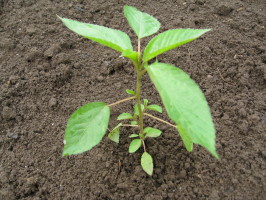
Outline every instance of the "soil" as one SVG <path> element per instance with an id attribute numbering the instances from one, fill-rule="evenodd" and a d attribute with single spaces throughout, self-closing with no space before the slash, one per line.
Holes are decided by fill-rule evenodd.
<path id="1" fill-rule="evenodd" d="M 266 19 L 266 0 L 232 0 L 228 1 L 210 0 L 169 0 L 151 1 L 99 0 L 76 0 L 72 1 L 50 0 L 0 0 L 0 153 L 0 200 L 75 199 L 106 200 L 126 199 L 131 200 L 211 199 L 258 200 L 266 199 L 266 164 L 265 117 L 266 49 L 265 31 Z M 136 130 L 124 127 L 119 146 L 105 137 L 101 143 L 88 152 L 75 156 L 62 157 L 64 131 L 68 117 L 79 107 L 87 102 L 100 101 L 111 103 L 127 97 L 124 89 L 135 89 L 135 73 L 130 63 L 113 50 L 85 39 L 71 32 L 57 19 L 56 14 L 69 18 L 119 29 L 129 34 L 136 46 L 136 38 L 123 16 L 122 8 L 124 4 L 129 4 L 155 16 L 162 24 L 160 32 L 175 28 L 212 28 L 212 31 L 197 40 L 158 57 L 159 61 L 175 65 L 183 69 L 198 83 L 205 94 L 210 106 L 217 130 L 217 147 L 221 160 L 217 160 L 201 147 L 196 146 L 191 154 L 186 151 L 176 130 L 163 124 L 159 124 L 153 120 L 145 118 L 145 124 L 162 129 L 164 134 L 156 139 L 148 139 L 147 144 L 148 151 L 154 158 L 155 171 L 151 178 L 141 169 L 140 162 L 141 150 L 134 154 L 128 154 L 129 135 Z M 161 103 L 158 94 L 147 75 L 144 76 L 143 95 L 152 103 Z M 134 102 L 127 102 L 111 108 L 110 129 L 117 124 L 115 118 L 123 111 L 131 111 Z M 169 121 L 165 112 L 161 115 L 153 114 Z M 146 38 L 142 43 L 143 47 L 150 38 Z"/>

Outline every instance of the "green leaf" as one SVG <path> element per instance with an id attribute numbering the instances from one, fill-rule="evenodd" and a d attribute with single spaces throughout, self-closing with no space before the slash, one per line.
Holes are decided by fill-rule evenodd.
<path id="1" fill-rule="evenodd" d="M 146 62 L 150 60 L 158 55 L 170 50 L 187 43 L 194 40 L 199 37 L 203 34 L 211 30 L 209 29 L 172 29 L 174 30 L 169 30 L 160 34 L 156 36 L 149 42 L 144 51 L 143 58 L 143 62 Z"/>
<path id="2" fill-rule="evenodd" d="M 123 113 L 119 115 L 117 119 L 118 120 L 132 119 L 134 117 L 129 113 Z"/>
<path id="3" fill-rule="evenodd" d="M 158 105 L 154 104 L 153 105 L 149 105 L 147 108 L 147 109 L 159 112 L 160 113 L 162 113 L 162 107 Z"/>
<path id="4" fill-rule="evenodd" d="M 131 141 L 133 142 L 130 143 L 129 149 L 129 153 L 134 153 L 135 152 L 140 148 L 141 144 L 141 140 L 139 139 L 135 139 Z"/>
<path id="5" fill-rule="evenodd" d="M 131 134 L 129 137 L 132 138 L 140 136 L 137 134 Z"/>
<path id="6" fill-rule="evenodd" d="M 133 51 L 133 48 L 130 39 L 127 34 L 121 31 L 109 28 L 102 26 L 91 24 L 81 22 L 65 18 L 62 18 L 58 16 L 67 27 L 71 30 L 80 35 L 84 37 L 92 40 L 101 44 L 109 47 L 120 52 L 125 52 L 123 51 L 129 50 Z"/>
<path id="7" fill-rule="evenodd" d="M 63 154 L 64 156 L 69 155 L 81 153 L 89 150 L 100 142 L 103 137 L 104 136 L 108 126 L 108 122 L 110 117 L 110 109 L 105 103 L 101 102 L 95 102 L 89 103 L 84 105 L 74 112 L 69 119 L 67 125 L 64 141 L 65 142 Z"/>
<path id="8" fill-rule="evenodd" d="M 137 64 L 138 63 L 139 63 L 138 59 L 139 55 L 136 51 L 131 50 L 127 49 L 129 50 L 123 51 L 122 56 L 125 57 L 126 57 L 133 61 L 133 62 Z"/>
<path id="9" fill-rule="evenodd" d="M 144 133 L 146 137 L 156 137 L 160 136 L 162 132 L 158 129 L 149 127 L 147 127 L 144 129 Z"/>
<path id="10" fill-rule="evenodd" d="M 133 125 L 137 125 L 139 123 L 136 121 L 131 121 L 130 124 Z"/>
<path id="11" fill-rule="evenodd" d="M 144 106 L 146 107 L 148 104 L 148 100 L 147 99 L 143 99 Z"/>
<path id="12" fill-rule="evenodd" d="M 139 115 L 139 112 L 137 104 L 134 106 L 134 114 Z M 141 109 L 143 112 L 144 108 L 144 105 L 142 103 L 141 105 Z"/>
<path id="13" fill-rule="evenodd" d="M 120 123 L 108 134 L 108 138 L 113 141 L 117 143 L 119 143 L 119 138 L 120 134 L 119 129 L 121 127 L 122 123 Z"/>
<path id="14" fill-rule="evenodd" d="M 192 139 L 188 133 L 181 125 L 177 125 L 177 128 L 182 140 L 183 140 L 185 146 L 188 152 L 191 152 L 193 149 L 193 143 Z"/>
<path id="15" fill-rule="evenodd" d="M 143 169 L 148 175 L 152 176 L 153 170 L 153 160 L 151 156 L 151 155 L 146 152 L 145 151 L 142 155 L 141 160 L 141 165 Z"/>
<path id="16" fill-rule="evenodd" d="M 124 6 L 124 14 L 128 21 L 128 22 L 136 34 L 139 38 L 143 38 L 151 35 L 155 33 L 159 30 L 160 26 L 160 22 L 156 19 L 150 15 L 146 13 L 140 11 L 134 7 L 128 6 Z"/>
<path id="17" fill-rule="evenodd" d="M 147 71 L 152 81 L 155 85 L 160 95 L 167 112 L 170 118 L 180 127 L 182 127 L 182 132 L 184 135 L 184 129 L 189 135 L 194 143 L 199 144 L 207 149 L 218 159 L 218 154 L 216 153 L 215 142 L 215 130 L 211 115 L 210 110 L 204 95 L 196 83 L 184 72 L 180 69 L 171 65 L 162 63 L 156 63 L 146 67 Z"/>
<path id="18" fill-rule="evenodd" d="M 135 95 L 135 91 L 127 89 L 126 88 L 126 93 L 131 95 Z"/>

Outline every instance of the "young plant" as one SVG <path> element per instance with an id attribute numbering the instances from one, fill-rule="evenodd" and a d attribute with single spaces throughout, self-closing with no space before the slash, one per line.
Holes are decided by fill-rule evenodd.
<path id="1" fill-rule="evenodd" d="M 71 116 L 68 121 L 64 139 L 64 147 L 63 154 L 64 156 L 82 153 L 89 150 L 100 142 L 105 134 L 108 127 L 108 123 L 110 116 L 110 108 L 125 101 L 136 100 L 133 113 L 123 113 L 118 116 L 118 120 L 130 120 L 130 124 L 119 123 L 107 136 L 113 141 L 119 144 L 119 129 L 124 126 L 135 126 L 139 128 L 137 133 L 133 133 L 128 137 L 133 139 L 129 146 L 129 153 L 134 153 L 143 145 L 144 151 L 141 157 L 141 165 L 143 169 L 147 174 L 152 175 L 153 171 L 153 160 L 144 142 L 150 137 L 154 138 L 160 136 L 162 132 L 160 130 L 150 127 L 145 127 L 143 121 L 143 117 L 150 117 L 161 122 L 169 125 L 179 132 L 186 148 L 190 152 L 193 148 L 193 144 L 198 144 L 204 147 L 215 157 L 219 159 L 215 146 L 215 129 L 207 102 L 202 92 L 196 83 L 182 70 L 174 66 L 156 61 L 151 64 L 152 59 L 165 52 L 194 40 L 211 29 L 174 29 L 166 31 L 152 38 L 143 51 L 141 49 L 141 39 L 157 32 L 160 27 L 159 21 L 150 15 L 130 6 L 124 6 L 124 14 L 138 38 L 138 44 L 137 51 L 134 51 L 128 35 L 121 31 L 97 25 L 85 23 L 59 17 L 66 26 L 77 34 L 121 52 L 123 56 L 130 59 L 135 69 L 137 78 L 135 91 L 129 89 L 125 91 L 131 96 L 125 99 L 109 104 L 102 102 L 92 102 L 84 105 L 74 112 Z M 142 99 L 141 93 L 142 77 L 146 72 L 158 91 L 168 115 L 175 125 L 149 114 L 150 110 L 162 113 L 162 108 L 158 105 L 149 105 L 148 99 Z"/>

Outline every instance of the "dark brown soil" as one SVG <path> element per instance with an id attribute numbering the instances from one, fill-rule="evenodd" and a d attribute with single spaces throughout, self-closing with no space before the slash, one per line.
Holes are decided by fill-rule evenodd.
<path id="1" fill-rule="evenodd" d="M 266 157 L 265 124 L 266 42 L 265 38 L 266 7 L 265 0 L 232 0 L 228 1 L 210 0 L 173 0 L 147 1 L 99 0 L 77 0 L 71 1 L 53 0 L 0 0 L 0 157 L 0 200 L 22 199 L 27 200 L 47 199 L 57 200 L 61 199 L 108 200 L 126 199 L 131 200 L 202 199 L 259 200 L 266 199 L 265 162 Z M 76 156 L 62 157 L 63 139 L 66 122 L 71 113 L 80 106 L 88 102 L 101 101 L 111 103 L 126 97 L 125 89 L 134 89 L 135 77 L 133 67 L 115 51 L 85 39 L 71 32 L 56 18 L 56 14 L 65 17 L 120 29 L 130 35 L 135 44 L 136 38 L 123 16 L 122 8 L 124 4 L 129 4 L 155 16 L 162 24 L 161 32 L 172 28 L 213 28 L 210 32 L 200 39 L 159 57 L 160 61 L 176 65 L 191 75 L 203 90 L 208 100 L 217 130 L 217 148 L 222 161 L 217 161 L 207 151 L 197 146 L 191 154 L 186 151 L 176 131 L 166 126 L 149 119 L 144 120 L 147 125 L 158 127 L 164 132 L 160 138 L 147 140 L 149 153 L 154 157 L 155 169 L 153 177 L 149 177 L 140 167 L 140 159 L 141 151 L 132 155 L 128 153 L 129 140 L 127 136 L 135 130 L 128 128 L 123 129 L 121 143 L 116 145 L 105 137 L 102 142 L 90 151 Z M 158 94 L 147 76 L 144 77 L 143 95 L 153 103 L 160 102 Z M 115 117 L 123 111 L 131 111 L 133 102 L 112 107 L 110 129 L 116 125 Z M 165 113 L 159 117 L 169 121 Z"/>

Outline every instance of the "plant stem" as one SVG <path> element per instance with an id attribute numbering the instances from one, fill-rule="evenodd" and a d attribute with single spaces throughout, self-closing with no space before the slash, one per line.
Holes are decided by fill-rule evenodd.
<path id="1" fill-rule="evenodd" d="M 141 137 L 145 134 L 144 133 L 143 129 L 144 131 L 143 117 L 144 113 L 141 108 L 141 79 L 144 74 L 145 74 L 146 70 L 142 70 L 143 66 L 143 64 L 141 58 L 141 50 L 140 52 L 141 47 L 140 38 L 138 38 L 138 64 L 139 65 L 135 66 L 137 72 L 137 76 L 136 91 L 137 105 L 139 113 L 138 120 L 139 118 L 139 125 L 140 131 L 139 135 L 141 136 L 140 138 L 142 142 L 142 145 L 144 149 L 144 152 L 146 152 L 145 138 L 143 138 Z"/>
<path id="2" fill-rule="evenodd" d="M 120 126 L 129 127 L 139 127 L 139 125 L 135 125 L 127 124 L 123 124 Z"/>
<path id="3" fill-rule="evenodd" d="M 137 71 L 137 78 L 136 91 L 137 105 L 139 113 L 139 122 L 140 130 L 140 134 L 143 134 L 143 112 L 141 108 L 141 75 L 139 71 Z"/>
<path id="4" fill-rule="evenodd" d="M 168 122 L 154 116 L 147 113 L 144 113 L 144 115 L 148 116 L 157 120 L 164 123 L 169 125 L 175 128 L 176 128 L 176 126 Z"/>
<path id="5" fill-rule="evenodd" d="M 146 147 L 145 142 L 146 141 L 142 140 L 143 147 L 145 152 L 146 152 Z"/>
<path id="6" fill-rule="evenodd" d="M 121 103 L 129 100 L 137 98 L 137 96 L 131 96 L 133 97 L 126 98 L 118 101 L 114 103 L 109 104 L 108 106 L 110 107 Z"/>
<path id="7" fill-rule="evenodd" d="M 141 61 L 141 53 L 140 49 L 141 47 L 140 38 L 138 38 L 138 59 L 139 63 L 137 67 L 136 68 L 137 72 L 137 76 L 136 91 L 137 105 L 139 113 L 139 121 L 140 135 L 143 135 L 143 112 L 141 108 L 141 79 L 143 74 L 141 72 L 142 68 Z M 144 145 L 143 140 L 142 140 L 143 145 Z M 144 148 L 145 151 L 145 146 L 143 146 Z"/>
<path id="8" fill-rule="evenodd" d="M 140 57 L 141 59 L 140 50 L 140 46 L 141 48 L 140 42 L 140 38 L 138 38 L 138 56 L 139 54 L 138 60 L 140 64 Z"/>

